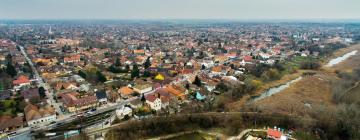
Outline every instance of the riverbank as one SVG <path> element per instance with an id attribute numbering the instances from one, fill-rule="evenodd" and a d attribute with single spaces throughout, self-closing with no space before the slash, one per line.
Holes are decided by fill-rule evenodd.
<path id="1" fill-rule="evenodd" d="M 320 60 L 322 67 L 318 70 L 298 70 L 294 73 L 285 75 L 280 79 L 269 83 L 266 83 L 260 88 L 252 95 L 247 95 L 238 101 L 233 103 L 228 104 L 227 107 L 232 111 L 236 111 L 241 110 L 249 106 L 248 102 L 252 100 L 253 98 L 261 96 L 265 92 L 272 88 L 281 86 L 301 76 L 305 73 L 311 72 L 312 73 L 317 73 L 313 76 L 307 77 L 302 79 L 291 85 L 287 88 L 278 93 L 269 99 L 262 101 L 257 101 L 260 103 L 256 103 L 249 105 L 263 108 L 269 108 L 269 112 L 273 109 L 278 110 L 282 113 L 290 113 L 297 112 L 293 110 L 299 110 L 304 109 L 303 106 L 311 107 L 311 103 L 317 101 L 311 98 L 318 99 L 321 103 L 325 103 L 331 106 L 331 99 L 330 86 L 329 79 L 336 78 L 335 71 L 338 70 L 347 70 L 352 69 L 354 65 L 360 67 L 360 63 L 355 63 L 360 61 L 360 55 L 353 55 L 339 63 L 330 67 L 324 67 L 332 60 L 338 58 L 350 52 L 355 51 L 360 51 L 360 44 L 356 44 L 336 51 L 331 55 L 321 58 Z M 299 115 L 303 114 L 307 111 L 298 111 Z M 297 107 L 294 105 L 299 105 L 303 107 Z M 269 105 L 271 107 L 265 107 L 265 105 Z M 317 93 L 317 96 L 312 94 Z M 294 98 L 299 100 L 293 100 Z"/>
<path id="2" fill-rule="evenodd" d="M 331 58 L 332 59 L 334 59 L 344 55 L 347 53 L 355 51 L 357 51 L 358 52 L 354 55 L 353 55 L 340 63 L 331 67 L 323 67 L 323 68 L 325 71 L 333 73 L 334 72 L 337 70 L 344 71 L 351 71 L 353 68 L 360 67 L 360 48 L 360 44 L 359 44 L 346 48 L 342 49 L 335 53 Z"/>

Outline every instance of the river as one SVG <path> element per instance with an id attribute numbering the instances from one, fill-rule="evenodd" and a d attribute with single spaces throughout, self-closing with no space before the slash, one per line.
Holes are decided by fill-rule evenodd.
<path id="1" fill-rule="evenodd" d="M 267 97 L 271 96 L 284 90 L 290 86 L 292 84 L 302 79 L 301 75 L 300 77 L 297 78 L 288 82 L 285 84 L 279 86 L 273 87 L 263 92 L 260 96 L 253 98 L 254 99 L 250 102 L 255 102 L 259 100 L 261 100 Z M 347 53 L 339 57 L 333 59 L 329 61 L 327 65 L 324 66 L 326 67 L 331 67 L 341 62 L 342 62 L 352 56 L 357 54 L 357 52 L 359 51 L 355 50 L 354 51 Z"/>
<path id="2" fill-rule="evenodd" d="M 357 55 L 355 54 L 359 51 L 355 50 L 354 51 L 347 53 L 342 56 L 335 58 L 329 61 L 327 65 L 324 66 L 327 67 L 331 67 L 341 62 L 342 62 L 350 57 L 354 55 Z"/>
<path id="3" fill-rule="evenodd" d="M 254 98 L 252 101 L 254 101 L 254 102 L 265 98 L 271 96 L 284 90 L 290 86 L 292 84 L 296 82 L 297 82 L 303 78 L 301 76 L 297 78 L 288 82 L 285 84 L 279 86 L 273 87 L 269 89 L 262 93 L 261 94 L 260 96 Z"/>

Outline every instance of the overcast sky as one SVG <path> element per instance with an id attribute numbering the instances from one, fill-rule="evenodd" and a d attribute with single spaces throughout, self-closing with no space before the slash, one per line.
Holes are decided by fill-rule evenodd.
<path id="1" fill-rule="evenodd" d="M 360 19 L 360 0 L 0 0 L 0 19 Z"/>

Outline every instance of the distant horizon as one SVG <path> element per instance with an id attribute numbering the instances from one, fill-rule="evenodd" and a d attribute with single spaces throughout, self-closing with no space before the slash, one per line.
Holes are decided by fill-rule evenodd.
<path id="1" fill-rule="evenodd" d="M 242 20 L 287 19 L 293 20 L 306 19 L 360 19 L 360 1 L 358 0 L 279 0 L 130 0 L 106 0 L 104 1 L 98 0 L 13 0 L 2 0 L 0 7 L 0 19 L 33 19 L 37 20 L 42 19 L 62 20 L 67 19 L 85 19 L 89 20 L 100 19 L 104 20 L 109 19 L 141 20 L 178 19 L 221 19 Z"/>
<path id="2" fill-rule="evenodd" d="M 302 23 L 307 24 L 305 23 L 324 24 L 360 24 L 360 19 L 246 19 L 248 20 L 240 19 L 0 19 L 0 25 L 23 24 L 31 24 L 35 25 L 48 24 L 56 25 L 57 24 L 95 24 L 97 25 L 102 24 L 106 25 L 106 24 L 110 25 L 121 24 L 229 24 L 233 23 L 238 24 L 244 23 L 242 24 L 250 23 L 259 24 L 263 23 L 274 24 L 287 24 L 285 23 L 293 24 Z"/>

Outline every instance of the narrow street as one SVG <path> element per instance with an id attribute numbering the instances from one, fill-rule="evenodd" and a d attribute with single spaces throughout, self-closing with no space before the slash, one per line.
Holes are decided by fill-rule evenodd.
<path id="1" fill-rule="evenodd" d="M 57 116 L 58 118 L 62 118 L 64 115 L 60 108 L 60 104 L 55 101 L 53 97 L 54 95 L 50 87 L 47 83 L 45 83 L 41 76 L 39 74 L 31 59 L 28 56 L 23 46 L 19 46 L 21 53 L 22 53 L 26 60 L 29 64 L 31 68 L 35 78 L 37 80 L 38 84 L 39 87 L 43 87 L 46 91 L 47 101 L 51 106 L 53 106 L 58 114 Z"/>

